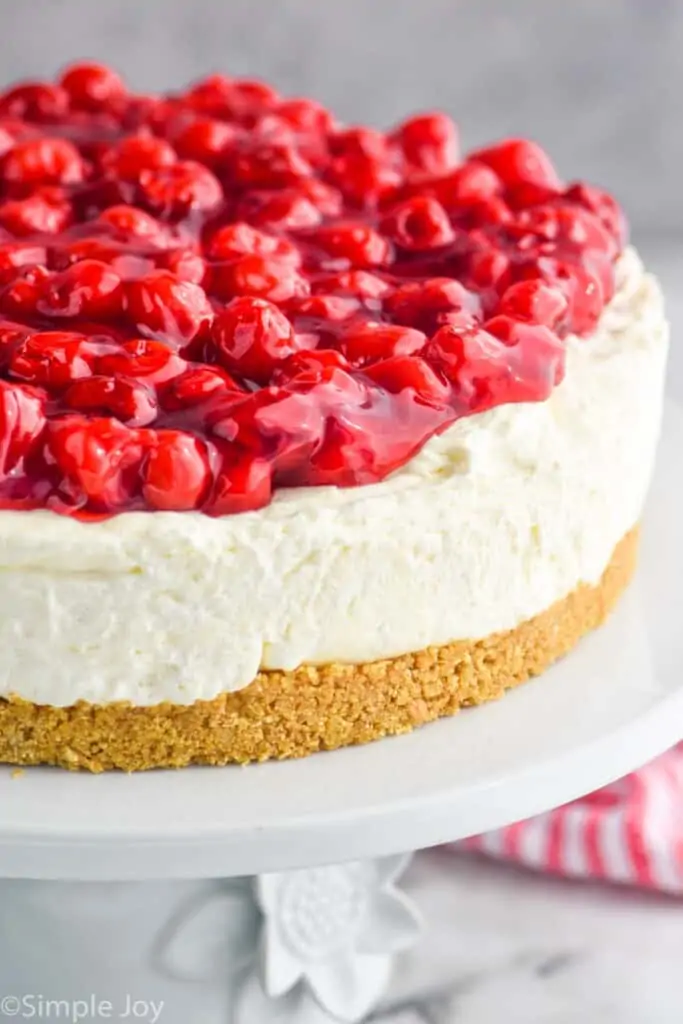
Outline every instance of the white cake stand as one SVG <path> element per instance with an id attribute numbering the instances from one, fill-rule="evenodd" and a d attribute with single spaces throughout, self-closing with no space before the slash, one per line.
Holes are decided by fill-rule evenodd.
<path id="1" fill-rule="evenodd" d="M 121 1019 L 262 1024 L 272 1021 L 308 1024 L 361 1019 L 383 992 L 394 955 L 416 939 L 415 914 L 395 883 L 403 863 L 400 853 L 476 834 L 549 809 L 620 777 L 683 738 L 683 410 L 669 403 L 660 457 L 645 522 L 641 563 L 635 582 L 609 623 L 539 679 L 509 694 L 504 700 L 421 729 L 410 736 L 297 761 L 248 767 L 92 777 L 36 768 L 21 775 L 0 770 L 0 906 L 0 1018 L 56 1018 L 76 1020 Z"/>

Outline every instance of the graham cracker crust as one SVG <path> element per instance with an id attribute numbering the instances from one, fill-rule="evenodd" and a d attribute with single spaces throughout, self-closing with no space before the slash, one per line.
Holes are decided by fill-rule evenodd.
<path id="1" fill-rule="evenodd" d="M 513 629 L 475 641 L 462 641 L 386 660 L 357 665 L 335 664 L 301 667 L 292 672 L 264 671 L 244 690 L 186 706 L 164 703 L 147 707 L 124 704 L 93 705 L 82 702 L 67 708 L 36 705 L 16 697 L 0 701 L 0 762 L 18 765 L 46 764 L 95 772 L 118 769 L 130 772 L 165 767 L 182 767 L 193 763 L 215 765 L 297 757 L 406 732 L 435 719 L 455 714 L 460 708 L 500 698 L 506 690 L 538 674 L 576 645 L 580 638 L 603 622 L 632 577 L 637 557 L 638 529 L 633 529 L 619 542 L 598 585 L 583 585 L 539 615 Z"/>

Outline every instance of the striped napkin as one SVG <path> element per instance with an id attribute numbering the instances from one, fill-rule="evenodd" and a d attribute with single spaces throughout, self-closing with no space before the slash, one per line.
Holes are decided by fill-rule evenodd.
<path id="1" fill-rule="evenodd" d="M 683 747 L 681 743 L 643 768 L 596 792 L 557 809 L 499 830 L 471 838 L 455 845 L 480 852 L 492 858 L 514 862 L 539 871 L 572 877 L 621 883 L 679 894 L 683 893 Z"/>

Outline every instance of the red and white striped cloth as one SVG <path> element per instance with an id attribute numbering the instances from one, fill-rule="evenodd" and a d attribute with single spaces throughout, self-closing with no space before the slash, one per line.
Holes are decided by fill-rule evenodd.
<path id="1" fill-rule="evenodd" d="M 643 768 L 596 792 L 557 809 L 511 826 L 466 840 L 460 845 L 498 859 L 515 862 L 537 870 L 572 877 L 603 880 L 683 894 L 683 747 L 681 743 Z"/>

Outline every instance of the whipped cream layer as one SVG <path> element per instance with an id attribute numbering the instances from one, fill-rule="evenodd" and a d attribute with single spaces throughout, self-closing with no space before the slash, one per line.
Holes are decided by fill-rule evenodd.
<path id="1" fill-rule="evenodd" d="M 597 583 L 618 541 L 639 520 L 652 470 L 660 424 L 668 336 L 660 290 L 631 249 L 618 264 L 618 290 L 592 339 L 568 338 L 567 377 L 546 402 L 505 406 L 459 421 L 392 477 L 379 484 L 343 490 L 320 488 L 280 491 L 268 508 L 215 520 L 198 513 L 129 513 L 91 524 L 44 511 L 0 513 L 0 697 L 13 694 L 37 703 L 65 706 L 76 702 L 189 703 L 248 686 L 260 668 L 292 669 L 305 662 L 368 661 L 513 628 L 584 583 Z"/>

